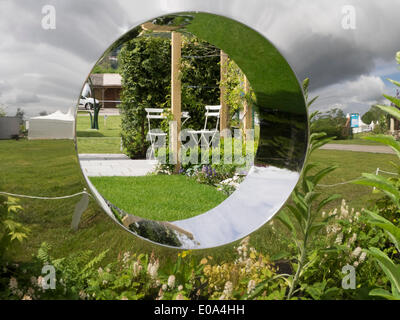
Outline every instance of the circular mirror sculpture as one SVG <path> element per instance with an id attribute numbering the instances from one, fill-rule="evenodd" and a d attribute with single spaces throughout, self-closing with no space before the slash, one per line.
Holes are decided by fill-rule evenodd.
<path id="1" fill-rule="evenodd" d="M 273 217 L 287 200 L 299 179 L 308 146 L 308 117 L 302 90 L 294 73 L 284 58 L 270 42 L 257 32 L 241 23 L 219 15 L 197 12 L 185 12 L 160 17 L 141 24 L 124 35 L 107 50 L 103 56 L 130 40 L 143 36 L 143 31 L 151 29 L 155 32 L 175 33 L 194 36 L 220 49 L 240 67 L 250 83 L 255 96 L 255 106 L 259 127 L 258 147 L 244 180 L 238 189 L 216 207 L 202 214 L 186 219 L 168 222 L 151 220 L 136 216 L 134 212 L 126 212 L 102 196 L 88 176 L 84 176 L 97 201 L 109 216 L 124 229 L 139 237 L 164 246 L 186 249 L 200 249 L 220 246 L 242 238 L 261 227 Z M 89 90 L 85 84 L 84 91 Z"/>

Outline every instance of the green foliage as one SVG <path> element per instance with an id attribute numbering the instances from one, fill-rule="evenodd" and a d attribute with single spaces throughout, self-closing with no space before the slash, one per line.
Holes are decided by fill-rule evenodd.
<path id="1" fill-rule="evenodd" d="M 117 259 L 111 263 L 104 265 L 103 260 L 107 252 L 95 256 L 89 251 L 77 252 L 60 259 L 54 259 L 50 253 L 51 249 L 48 244 L 43 243 L 34 262 L 27 266 L 21 266 L 13 268 L 11 277 L 11 269 L 2 274 L 0 281 L 7 289 L 1 291 L 0 297 L 8 299 L 66 299 L 107 300 L 114 299 L 125 300 L 154 299 L 161 300 L 210 299 L 256 299 L 265 300 L 282 298 L 288 286 L 282 276 L 276 273 L 276 269 L 267 256 L 262 255 L 249 245 L 249 238 L 245 238 L 236 249 L 236 259 L 232 262 L 213 263 L 213 257 L 209 256 L 200 259 L 193 256 L 190 251 L 179 252 L 178 257 L 161 264 L 154 254 L 132 254 L 128 252 L 120 253 Z M 40 268 L 46 264 L 54 265 L 56 272 L 56 289 L 43 290 L 40 279 L 31 275 L 40 273 Z"/>
<path id="2" fill-rule="evenodd" d="M 312 125 L 311 133 L 316 133 L 323 132 L 329 137 L 335 137 L 340 140 L 348 138 L 348 133 L 345 128 L 346 122 L 346 118 L 342 110 L 337 108 L 334 108 L 323 114 L 319 113 L 314 116 L 311 120 L 313 127 Z"/>
<path id="3" fill-rule="evenodd" d="M 123 87 L 121 98 L 122 118 L 122 136 L 123 144 L 130 157 L 145 157 L 149 144 L 146 140 L 147 130 L 147 124 L 145 108 L 171 108 L 171 57 L 170 40 L 154 36 L 150 34 L 126 42 L 123 46 L 119 56 Z M 189 112 L 191 117 L 186 124 L 188 128 L 199 129 L 204 126 L 204 106 L 218 104 L 219 98 L 219 88 L 218 84 L 219 74 L 218 56 L 213 57 L 218 52 L 216 48 L 199 39 L 183 37 L 182 48 L 181 78 L 182 82 L 182 110 Z"/>
<path id="4" fill-rule="evenodd" d="M 17 214 L 18 214 L 22 211 L 22 207 L 18 204 L 18 200 L 9 196 L 7 199 L 0 197 L 0 262 L 2 262 L 4 255 L 9 248 L 12 243 L 16 240 L 22 243 L 28 236 L 30 229 L 26 227 L 21 223 L 15 220 Z"/>
<path id="5" fill-rule="evenodd" d="M 288 210 L 281 211 L 278 215 L 279 220 L 289 231 L 297 252 L 296 273 L 288 277 L 290 289 L 287 298 L 291 299 L 295 293 L 299 290 L 297 287 L 303 273 L 309 263 L 309 247 L 313 237 L 320 232 L 321 229 L 327 225 L 330 217 L 326 217 L 322 221 L 316 220 L 320 215 L 321 210 L 328 204 L 339 197 L 338 195 L 332 195 L 316 202 L 321 195 L 316 189 L 319 182 L 328 174 L 337 168 L 333 166 L 325 168 L 311 175 L 311 170 L 315 168 L 318 164 L 307 162 L 303 170 L 301 186 L 296 187 L 292 195 L 293 205 L 287 205 Z M 313 133 L 310 137 L 310 145 L 308 150 L 307 159 L 312 152 L 333 139 L 334 138 L 327 138 L 325 133 Z M 308 78 L 303 83 L 304 92 L 308 98 Z M 311 103 L 307 102 L 308 107 L 316 99 L 312 99 Z M 317 115 L 313 113 L 310 120 Z"/>
<path id="6" fill-rule="evenodd" d="M 375 105 L 373 105 L 368 112 L 365 113 L 361 118 L 364 123 L 369 125 L 370 124 L 373 122 L 376 123 L 376 122 L 381 120 L 382 116 L 384 116 L 387 114 Z"/>
<path id="7" fill-rule="evenodd" d="M 391 284 L 391 292 L 381 288 L 375 289 L 369 293 L 373 296 L 379 296 L 387 299 L 396 300 L 400 300 L 400 264 L 396 264 L 386 253 L 378 248 L 371 246 L 366 252 L 370 254 L 376 261 L 387 277 Z M 398 176 L 390 178 L 363 173 L 363 178 L 355 183 L 374 187 L 383 192 L 386 196 L 394 205 L 398 211 L 400 208 L 400 201 L 399 180 Z M 388 220 L 371 211 L 366 211 L 369 224 L 382 228 L 388 235 L 390 239 L 398 251 L 400 251 L 400 228 L 396 226 Z M 400 161 L 400 143 L 396 141 L 393 137 L 385 136 L 368 137 L 369 140 L 380 142 L 392 148 L 396 153 Z M 384 106 L 378 105 L 379 108 L 400 120 L 400 113 L 397 107 L 393 106 Z M 400 100 L 394 97 L 383 95 L 395 105 L 400 106 Z M 394 164 L 398 171 L 400 167 L 398 164 Z M 392 82 L 400 87 L 400 83 L 393 81 Z M 399 61 L 399 52 L 396 57 Z"/>
<path id="8" fill-rule="evenodd" d="M 256 99 L 255 94 L 253 90 L 249 85 L 248 91 L 246 94 L 245 83 L 245 75 L 242 71 L 232 59 L 228 59 L 226 67 L 227 69 L 226 80 L 223 84 L 226 88 L 225 94 L 223 98 L 227 105 L 229 109 L 230 115 L 230 119 L 241 110 L 243 110 L 243 106 L 244 102 L 246 102 L 254 107 L 256 104 Z"/>
<path id="9" fill-rule="evenodd" d="M 121 118 L 122 135 L 123 145 L 127 150 L 129 157 L 145 157 L 148 145 L 146 141 L 147 128 L 146 127 L 146 115 L 145 108 L 162 108 L 169 93 L 168 89 L 170 84 L 170 47 L 169 40 L 161 38 L 149 37 L 139 37 L 124 44 L 121 50 L 119 57 L 121 65 L 121 73 L 123 90 L 121 96 L 121 109 L 122 113 Z"/>

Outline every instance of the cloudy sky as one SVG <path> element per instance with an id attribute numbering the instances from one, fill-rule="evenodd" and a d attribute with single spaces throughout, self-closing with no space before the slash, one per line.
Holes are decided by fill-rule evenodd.
<path id="1" fill-rule="evenodd" d="M 13 114 L 19 106 L 30 116 L 45 111 L 66 110 L 75 105 L 84 82 L 92 67 L 108 46 L 125 32 L 144 21 L 163 14 L 182 11 L 204 11 L 224 15 L 245 23 L 260 32 L 273 42 L 284 55 L 300 79 L 310 76 L 312 93 L 321 96 L 315 107 L 321 110 L 327 110 L 333 107 L 340 107 L 346 112 L 366 113 L 371 105 L 382 99 L 382 93 L 395 94 L 395 88 L 385 79 L 390 78 L 400 80 L 400 74 L 394 58 L 396 52 L 400 50 L 399 38 L 400 22 L 398 15 L 400 8 L 400 0 L 285 0 L 150 0 L 144 1 L 120 0 L 0 0 L 0 107 L 5 108 L 8 114 Z M 47 15 L 41 11 L 45 5 L 52 5 L 56 10 L 56 29 L 45 30 L 41 20 Z M 343 12 L 344 5 L 354 7 L 355 21 L 347 20 L 349 11 Z M 342 27 L 350 23 L 355 29 Z"/>

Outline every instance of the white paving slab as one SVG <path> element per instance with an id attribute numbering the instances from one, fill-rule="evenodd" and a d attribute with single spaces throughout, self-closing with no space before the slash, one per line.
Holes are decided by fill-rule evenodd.
<path id="1" fill-rule="evenodd" d="M 79 154 L 80 163 L 83 171 L 86 175 L 90 177 L 113 176 L 143 176 L 154 171 L 158 161 L 152 160 L 132 160 L 124 154 Z"/>

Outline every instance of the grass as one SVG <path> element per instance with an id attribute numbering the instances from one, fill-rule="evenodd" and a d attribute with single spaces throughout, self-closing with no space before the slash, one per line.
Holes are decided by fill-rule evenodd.
<path id="1" fill-rule="evenodd" d="M 121 116 L 108 116 L 106 122 L 105 122 L 103 117 L 99 117 L 99 130 L 90 129 L 90 117 L 87 115 L 79 115 L 77 118 L 77 130 L 78 152 L 81 153 L 121 153 L 120 146 L 121 141 L 120 134 L 120 130 Z"/>
<path id="2" fill-rule="evenodd" d="M 198 183 L 192 179 L 181 175 L 174 176 L 162 175 L 150 175 L 141 177 L 93 177 L 91 180 L 101 194 L 115 205 L 129 213 L 145 218 L 162 221 L 170 221 L 179 220 L 195 216 L 205 212 L 220 204 L 227 197 L 221 192 L 216 190 L 216 188 L 208 185 Z"/>
<path id="3" fill-rule="evenodd" d="M 341 140 L 336 140 L 332 141 L 333 144 L 337 144 L 356 145 L 373 145 L 371 146 L 378 145 L 382 145 L 380 143 L 363 139 L 363 137 L 365 137 L 373 135 L 373 133 L 369 132 L 363 132 L 365 133 L 360 133 L 354 134 L 353 139 Z"/>
<path id="4" fill-rule="evenodd" d="M 334 144 L 353 145 L 368 145 L 372 146 L 381 145 L 383 145 L 377 142 L 366 140 L 358 138 L 354 138 L 356 139 L 340 140 L 335 140 L 330 144 Z"/>
<path id="5" fill-rule="evenodd" d="M 93 138 L 86 138 L 78 138 L 78 152 L 80 153 L 99 154 L 103 153 L 108 154 L 119 154 L 123 152 L 120 149 L 121 139 L 117 137 Z"/>
<path id="6" fill-rule="evenodd" d="M 24 199 L 20 201 L 25 211 L 16 218 L 32 229 L 29 239 L 21 245 L 16 245 L 10 253 L 15 261 L 26 261 L 31 259 L 31 255 L 36 252 L 41 243 L 47 241 L 53 248 L 52 253 L 56 258 L 65 256 L 75 251 L 90 249 L 97 253 L 112 247 L 107 259 L 113 259 L 121 252 L 127 251 L 136 252 L 154 252 L 163 259 L 170 259 L 176 256 L 176 250 L 157 247 L 134 237 L 123 230 L 108 218 L 94 201 L 90 201 L 89 208 L 83 215 L 79 230 L 75 233 L 69 229 L 75 205 L 80 198 L 63 200 L 40 200 Z M 60 196 L 80 192 L 86 185 L 80 172 L 72 141 L 0 141 L 0 158 L 2 162 L 0 168 L 0 190 L 15 193 L 43 196 Z M 333 184 L 357 178 L 363 172 L 374 172 L 378 166 L 384 170 L 393 171 L 388 163 L 396 159 L 395 155 L 326 150 L 317 150 L 310 160 L 322 162 L 324 166 L 331 164 L 337 164 L 340 168 L 320 182 L 324 184 Z M 322 189 L 326 194 L 339 193 L 353 206 L 357 208 L 366 206 L 370 200 L 379 196 L 371 193 L 371 188 L 349 184 Z M 251 243 L 256 249 L 268 254 L 273 255 L 287 249 L 287 244 L 277 237 L 268 224 L 251 235 Z M 233 243 L 216 249 L 196 251 L 196 255 L 213 255 L 215 260 L 219 261 L 232 258 L 233 248 L 238 243 Z"/>
<path id="7" fill-rule="evenodd" d="M 329 185 L 346 182 L 360 177 L 362 173 L 374 173 L 378 167 L 383 170 L 391 172 L 396 171 L 389 162 L 397 159 L 396 155 L 386 154 L 369 153 L 346 151 L 322 150 L 316 150 L 312 156 L 311 161 L 315 161 L 321 163 L 320 168 L 326 167 L 332 165 L 336 165 L 339 167 L 334 172 L 324 178 L 320 184 Z M 377 194 L 372 194 L 371 189 L 360 185 L 350 184 L 344 184 L 328 188 L 320 188 L 326 195 L 336 193 L 341 194 L 344 199 L 353 207 L 357 209 L 361 209 L 371 203 L 381 195 Z M 331 206 L 339 204 L 339 201 L 335 201 Z"/>

